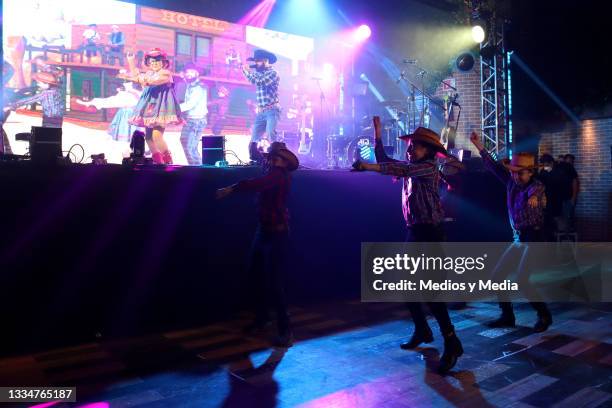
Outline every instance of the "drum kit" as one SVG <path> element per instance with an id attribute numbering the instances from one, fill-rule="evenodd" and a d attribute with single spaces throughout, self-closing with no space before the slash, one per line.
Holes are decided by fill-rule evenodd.
<path id="1" fill-rule="evenodd" d="M 425 96 L 414 98 L 410 96 L 405 101 L 397 100 L 381 101 L 380 106 L 387 112 L 387 119 L 383 121 L 383 130 L 382 139 L 387 155 L 401 160 L 406 149 L 406 142 L 398 137 L 412 132 L 419 126 L 427 127 L 432 129 L 441 135 L 441 140 L 448 148 L 453 147 L 454 137 L 458 123 L 459 115 L 453 113 L 453 109 L 458 107 L 456 95 L 448 100 Z M 327 168 L 348 168 L 358 159 L 367 162 L 375 163 L 374 146 L 374 130 L 372 126 L 371 116 L 367 115 L 359 119 L 357 130 L 354 137 L 332 134 L 327 137 Z"/>

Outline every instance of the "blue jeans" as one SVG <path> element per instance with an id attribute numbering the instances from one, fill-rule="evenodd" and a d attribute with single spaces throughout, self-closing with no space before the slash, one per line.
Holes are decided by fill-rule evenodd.
<path id="1" fill-rule="evenodd" d="M 280 111 L 277 109 L 270 109 L 263 112 L 258 113 L 256 117 L 252 132 L 251 142 L 256 143 L 260 141 L 264 133 L 266 133 L 270 142 L 277 141 L 276 127 L 278 122 L 280 118 Z"/>
<path id="2" fill-rule="evenodd" d="M 198 149 L 198 144 L 201 138 L 201 135 L 206 125 L 206 119 L 193 119 L 187 118 L 185 124 L 182 129 L 180 139 L 186 157 L 189 165 L 201 165 L 202 161 L 200 153 Z"/>

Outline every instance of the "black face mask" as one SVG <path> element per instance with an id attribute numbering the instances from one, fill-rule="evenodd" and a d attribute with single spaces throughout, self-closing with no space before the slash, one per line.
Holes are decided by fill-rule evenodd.
<path id="1" fill-rule="evenodd" d="M 257 71 L 261 72 L 265 70 L 267 68 L 263 65 L 257 65 L 256 68 Z"/>

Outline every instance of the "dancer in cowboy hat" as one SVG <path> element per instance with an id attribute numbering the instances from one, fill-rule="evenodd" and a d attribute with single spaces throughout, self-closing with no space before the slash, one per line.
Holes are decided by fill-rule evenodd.
<path id="1" fill-rule="evenodd" d="M 265 132 L 270 142 L 276 141 L 276 127 L 280 117 L 279 85 L 280 81 L 280 75 L 270 66 L 277 61 L 277 57 L 272 53 L 258 48 L 251 57 L 246 60 L 256 63 L 250 67 L 255 69 L 250 71 L 248 66 L 243 65 L 242 68 L 243 73 L 248 80 L 257 87 L 257 114 L 252 131 L 252 137 L 249 146 L 249 151 L 251 160 L 256 162 L 261 160 L 261 156 L 257 148 L 257 144 Z"/>
<path id="2" fill-rule="evenodd" d="M 473 131 L 469 139 L 479 151 L 484 163 L 485 168 L 497 177 L 500 181 L 506 185 L 508 214 L 511 226 L 514 232 L 514 240 L 520 242 L 536 242 L 545 240 L 544 219 L 544 212 L 546 205 L 545 186 L 535 178 L 535 171 L 537 167 L 535 154 L 527 153 L 516 153 L 511 160 L 495 161 L 485 148 L 478 134 Z M 537 311 L 538 318 L 534 326 L 534 332 L 544 332 L 552 323 L 552 316 L 546 304 L 542 302 L 531 302 L 532 307 Z M 489 323 L 489 327 L 515 327 L 515 317 L 511 302 L 499 302 L 502 313 L 499 318 Z"/>
<path id="3" fill-rule="evenodd" d="M 10 109 L 15 109 L 21 106 L 28 105 L 34 103 L 39 103 L 42 105 L 43 113 L 42 127 L 62 128 L 63 120 L 65 109 L 65 102 L 61 88 L 60 74 L 55 72 L 37 72 L 32 75 L 32 80 L 37 82 L 40 92 L 30 97 L 20 99 L 10 104 Z"/>
<path id="4" fill-rule="evenodd" d="M 268 309 L 271 305 L 276 311 L 277 316 L 278 336 L 274 342 L 277 346 L 288 347 L 292 345 L 293 340 L 287 308 L 284 286 L 289 238 L 289 216 L 287 208 L 287 201 L 291 180 L 291 173 L 299 167 L 299 161 L 296 155 L 286 148 L 285 143 L 273 142 L 265 159 L 266 174 L 261 177 L 241 181 L 234 185 L 217 190 L 216 197 L 221 199 L 235 192 L 259 192 L 258 202 L 259 224 L 253 242 L 250 258 L 250 267 L 249 274 L 255 290 L 255 322 L 245 330 L 253 333 L 264 328 L 269 320 Z"/>
<path id="5" fill-rule="evenodd" d="M 129 122 L 133 125 L 145 128 L 146 140 L 152 155 L 155 164 L 172 164 L 172 156 L 163 137 L 165 129 L 168 125 L 183 123 L 180 107 L 174 90 L 172 73 L 168 69 L 170 64 L 166 54 L 160 48 L 154 48 L 145 55 L 144 62 L 148 69 L 145 73 L 140 73 L 134 62 L 134 55 L 130 53 L 127 58 L 130 69 L 129 73 L 120 73 L 117 78 L 138 83 L 144 88 L 139 101 L 134 108 L 133 115 Z"/>
<path id="6" fill-rule="evenodd" d="M 408 227 L 407 242 L 438 242 L 444 240 L 444 233 L 441 226 L 444 216 L 438 190 L 440 175 L 437 158 L 444 158 L 450 161 L 453 160 L 440 141 L 440 136 L 430 129 L 419 127 L 411 134 L 400 137 L 408 142 L 406 154 L 407 161 L 400 161 L 389 158 L 385 153 L 382 141 L 382 128 L 379 117 L 374 117 L 376 165 L 358 161 L 353 164 L 354 169 L 379 172 L 383 174 L 403 178 L 402 204 L 405 221 Z M 463 353 L 462 345 L 455 332 L 445 302 L 428 302 L 428 306 L 436 319 L 444 339 L 444 351 L 438 369 L 441 374 L 445 374 L 456 364 L 457 360 Z M 420 303 L 410 302 L 408 306 L 415 326 L 415 330 L 410 340 L 400 345 L 401 349 L 413 349 L 424 343 L 433 342 L 433 336 Z"/>
<path id="7" fill-rule="evenodd" d="M 202 161 L 198 146 L 203 131 L 207 124 L 208 106 L 207 108 L 208 92 L 206 86 L 200 82 L 200 71 L 199 67 L 192 63 L 186 64 L 182 75 L 187 85 L 185 95 L 185 100 L 180 106 L 185 122 L 181 132 L 180 140 L 189 165 L 201 165 Z"/>

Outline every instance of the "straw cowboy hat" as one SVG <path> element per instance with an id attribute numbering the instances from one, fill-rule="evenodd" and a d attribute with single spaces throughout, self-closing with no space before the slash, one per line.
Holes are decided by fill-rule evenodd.
<path id="1" fill-rule="evenodd" d="M 440 141 L 440 136 L 434 131 L 430 129 L 422 127 L 418 127 L 412 134 L 404 135 L 399 137 L 400 139 L 405 140 L 411 140 L 422 143 L 426 144 L 434 149 L 438 152 L 447 157 L 449 154 L 444 146 Z"/>
<path id="2" fill-rule="evenodd" d="M 35 81 L 45 83 L 51 85 L 59 85 L 59 80 L 57 76 L 50 72 L 39 72 L 32 74 L 31 78 Z"/>
<path id="3" fill-rule="evenodd" d="M 279 142 L 273 142 L 270 147 L 266 155 L 269 157 L 276 156 L 280 157 L 286 161 L 288 170 L 292 171 L 296 170 L 299 166 L 299 160 L 296 155 L 287 148 L 285 143 Z"/>
<path id="4" fill-rule="evenodd" d="M 536 158 L 534 154 L 530 153 L 518 153 L 513 156 L 511 160 L 505 159 L 501 161 L 502 165 L 512 172 L 518 172 L 522 170 L 532 170 L 537 168 Z"/>
<path id="5" fill-rule="evenodd" d="M 272 53 L 268 51 L 262 49 L 258 49 L 254 51 L 254 53 L 253 57 L 251 57 L 247 58 L 247 61 L 255 61 L 267 59 L 270 64 L 274 64 L 277 60 L 277 57 Z"/>

